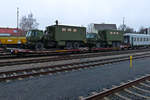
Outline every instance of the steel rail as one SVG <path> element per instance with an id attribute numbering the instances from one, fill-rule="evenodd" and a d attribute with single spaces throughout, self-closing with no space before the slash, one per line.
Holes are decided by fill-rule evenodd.
<path id="1" fill-rule="evenodd" d="M 133 86 L 139 84 L 144 81 L 146 80 L 150 80 L 150 75 L 148 75 L 141 78 L 137 79 L 136 80 L 125 83 L 119 86 L 114 87 L 110 89 L 108 89 L 104 91 L 99 93 L 95 93 L 94 95 L 87 97 L 79 99 L 81 100 L 103 100 L 106 96 L 106 98 L 110 95 L 116 93 L 125 89 Z"/>
<path id="2" fill-rule="evenodd" d="M 120 53 L 115 53 L 115 54 L 111 52 L 112 53 L 106 53 L 100 54 L 102 53 L 98 54 L 91 54 L 85 55 L 87 54 L 82 55 L 84 54 L 80 55 L 71 55 L 57 56 L 58 57 L 54 56 L 52 57 L 51 55 L 51 58 L 46 58 L 48 57 L 44 58 L 42 58 L 36 59 L 38 58 L 21 59 L 17 60 L 17 58 L 15 61 L 13 58 L 11 62 L 11 60 L 2 62 L 0 62 L 0 67 L 8 66 L 17 65 L 26 64 L 35 63 L 39 62 L 37 63 L 48 62 L 54 61 L 67 60 L 78 59 L 85 58 L 89 58 L 103 56 L 114 55 L 118 55 L 116 54 L 120 55 L 125 53 L 127 52 L 123 52 L 119 54 Z M 145 54 L 147 55 L 150 53 Z M 106 60 L 108 59 L 103 59 Z"/>
<path id="3" fill-rule="evenodd" d="M 42 67 L 34 68 L 24 69 L 9 71 L 4 72 L 0 72 L 0 81 L 13 80 L 19 78 L 23 78 L 31 76 L 34 76 L 47 74 L 51 74 L 59 72 L 62 72 L 76 70 L 81 69 L 94 67 L 110 63 L 113 63 L 127 60 L 130 58 L 128 57 L 124 58 L 118 58 L 106 60 L 104 61 L 105 60 L 101 61 L 102 60 L 84 62 L 78 63 L 65 64 L 59 65 L 50 66 Z M 148 55 L 146 56 L 138 56 L 133 58 L 136 59 L 137 59 L 146 57 L 150 57 L 150 55 L 148 56 Z"/>

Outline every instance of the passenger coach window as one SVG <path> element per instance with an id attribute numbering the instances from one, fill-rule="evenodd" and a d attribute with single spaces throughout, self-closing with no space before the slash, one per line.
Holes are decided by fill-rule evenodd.
<path id="1" fill-rule="evenodd" d="M 136 41 L 136 38 L 134 38 L 134 41 Z"/>

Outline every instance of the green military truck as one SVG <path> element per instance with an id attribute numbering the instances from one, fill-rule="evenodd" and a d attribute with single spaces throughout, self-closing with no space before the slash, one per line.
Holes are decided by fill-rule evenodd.
<path id="1" fill-rule="evenodd" d="M 58 48 L 56 47 L 61 48 L 59 47 L 63 48 L 72 49 L 74 48 L 75 49 L 80 48 L 80 47 L 85 45 L 86 41 L 86 28 L 84 27 L 71 26 L 63 25 L 56 25 L 58 24 L 46 27 L 46 30 L 43 32 L 39 30 L 32 30 L 28 31 L 27 36 L 27 44 L 33 48 L 37 49 L 50 48 Z"/>
<path id="2" fill-rule="evenodd" d="M 27 32 L 26 37 L 27 41 L 26 46 L 28 48 L 34 49 L 37 48 L 35 49 L 42 48 L 43 48 L 42 40 L 44 35 L 44 32 L 42 30 L 34 29 L 35 30 L 31 30 Z"/>
<path id="3" fill-rule="evenodd" d="M 96 48 L 105 47 L 120 47 L 121 43 L 122 45 L 123 39 L 123 32 L 118 30 L 102 30 L 104 31 L 99 31 L 97 35 L 97 33 L 87 33 L 87 37 L 86 35 L 87 38 L 87 42 L 90 47 L 98 47 Z"/>

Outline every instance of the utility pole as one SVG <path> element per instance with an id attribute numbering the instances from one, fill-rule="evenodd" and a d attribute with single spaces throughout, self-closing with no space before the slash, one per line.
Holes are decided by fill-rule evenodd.
<path id="1" fill-rule="evenodd" d="M 125 30 L 124 31 L 125 26 L 125 22 L 124 24 L 125 17 L 123 17 L 123 33 Z"/>
<path id="2" fill-rule="evenodd" d="M 17 8 L 17 39 L 19 35 L 19 31 L 18 33 L 19 29 L 18 31 L 19 19 L 19 8 Z"/>
<path id="3" fill-rule="evenodd" d="M 18 30 L 19 20 L 19 8 L 17 8 L 17 28 Z"/>

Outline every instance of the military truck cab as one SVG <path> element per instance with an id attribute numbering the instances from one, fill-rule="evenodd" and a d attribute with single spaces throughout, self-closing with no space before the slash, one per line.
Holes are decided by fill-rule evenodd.
<path id="1" fill-rule="evenodd" d="M 90 48 L 94 47 L 98 48 L 103 47 L 101 45 L 101 41 L 99 35 L 95 33 L 88 33 L 86 34 L 87 42 L 87 43 Z"/>
<path id="2" fill-rule="evenodd" d="M 42 30 L 36 30 L 38 29 L 34 30 L 31 30 L 27 32 L 26 36 L 27 42 L 27 46 L 31 46 L 27 48 L 29 48 L 33 49 L 44 48 L 44 46 L 42 42 L 43 42 L 42 39 L 43 41 L 42 37 L 43 39 L 44 34 Z"/>

